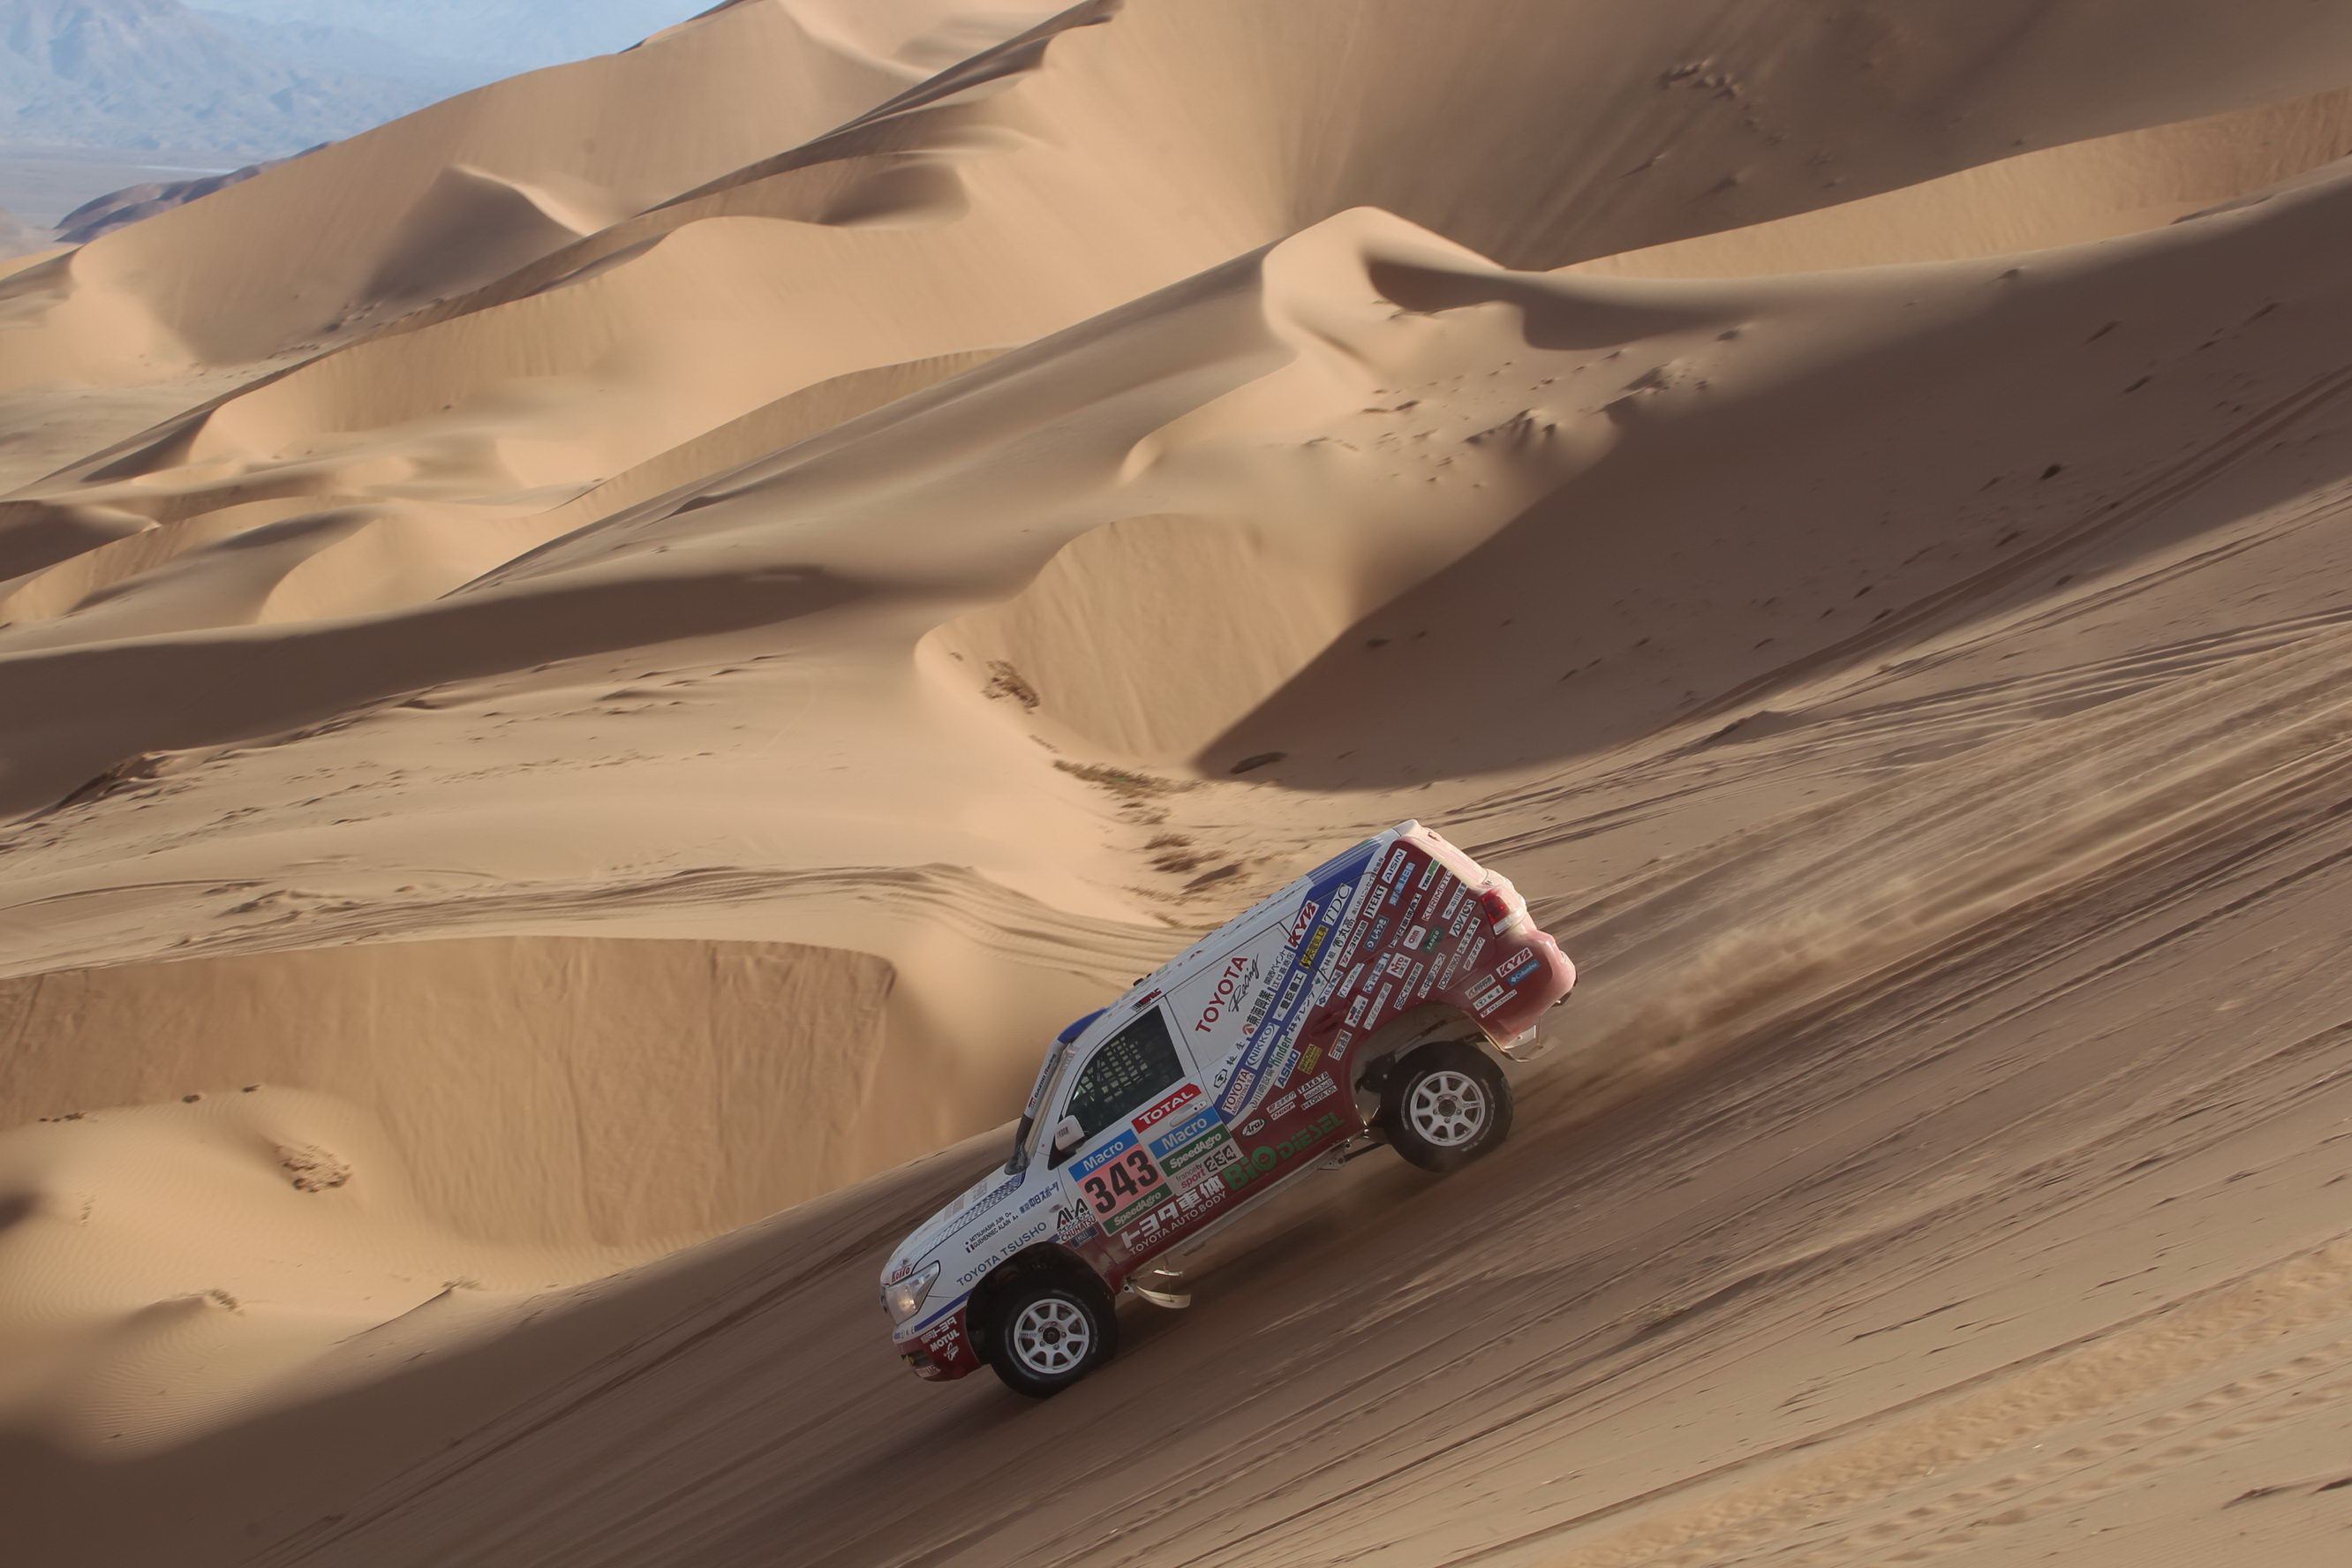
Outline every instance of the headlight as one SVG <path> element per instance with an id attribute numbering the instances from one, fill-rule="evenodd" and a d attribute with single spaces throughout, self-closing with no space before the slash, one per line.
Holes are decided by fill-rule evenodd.
<path id="1" fill-rule="evenodd" d="M 921 1310 L 940 1272 L 941 1264 L 936 1261 L 918 1273 L 884 1289 L 884 1300 L 895 1324 L 903 1324 L 916 1316 Z"/>

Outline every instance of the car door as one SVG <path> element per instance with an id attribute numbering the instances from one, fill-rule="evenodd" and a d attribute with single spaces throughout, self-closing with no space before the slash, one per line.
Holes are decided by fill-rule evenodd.
<path id="1" fill-rule="evenodd" d="M 1055 1111 L 1053 1127 L 1066 1116 L 1079 1122 L 1080 1139 L 1070 1151 L 1051 1153 L 1075 1208 L 1099 1232 L 1100 1260 L 1118 1275 L 1178 1238 L 1204 1208 L 1201 1192 L 1213 1184 L 1214 1164 L 1205 1164 L 1224 1135 L 1193 1065 L 1178 1042 L 1163 1005 L 1153 1005 L 1097 1047 L 1078 1070 Z"/>

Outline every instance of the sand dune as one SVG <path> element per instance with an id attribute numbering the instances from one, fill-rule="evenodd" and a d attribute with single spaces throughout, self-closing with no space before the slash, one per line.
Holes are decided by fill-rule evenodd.
<path id="1" fill-rule="evenodd" d="M 2352 19 L 2305 4 L 1570 6 L 1523 0 L 1134 0 L 1077 6 L 741 0 L 619 56 L 496 84 L 0 279 L 0 375 L 42 409 L 0 514 L 0 1478 L 32 1561 L 630 1563 L 1430 1563 L 2331 1562 L 2346 1517 L 2341 903 L 2352 307 Z M 1441 1184 L 1366 1160 L 1225 1247 L 1187 1318 L 1132 1322 L 1120 1363 L 1049 1406 L 906 1380 L 885 1352 L 870 1264 L 992 1152 L 1047 1033 L 1341 839 L 1415 815 L 1509 871 L 1587 975 L 1499 1158 Z"/>

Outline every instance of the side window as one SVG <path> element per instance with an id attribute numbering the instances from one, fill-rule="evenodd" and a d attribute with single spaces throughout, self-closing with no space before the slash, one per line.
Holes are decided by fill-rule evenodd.
<path id="1" fill-rule="evenodd" d="M 1084 1136 L 1089 1138 L 1141 1107 L 1148 1100 L 1179 1082 L 1184 1072 L 1160 1007 L 1153 1006 L 1101 1046 L 1087 1063 L 1071 1092 L 1064 1113 L 1078 1119 Z"/>

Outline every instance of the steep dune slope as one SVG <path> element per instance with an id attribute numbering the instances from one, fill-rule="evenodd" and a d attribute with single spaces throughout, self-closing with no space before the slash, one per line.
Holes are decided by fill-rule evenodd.
<path id="1" fill-rule="evenodd" d="M 20 1071 L 1 1088 L 0 1336 L 42 1370 L 0 1381 L 0 1501 L 42 1560 L 640 1562 L 1878 1562 L 1950 1550 L 2122 1563 L 2242 1548 L 2318 1563 L 2337 1537 L 2345 1300 L 2338 926 L 2352 437 L 2346 18 L 2332 6 L 2070 6 L 1099 4 L 913 86 L 940 43 L 1019 23 L 1010 7 L 753 2 L 666 34 L 566 112 L 617 128 L 671 72 L 713 96 L 669 143 L 556 178 L 513 125 L 458 142 L 571 80 L 547 72 L 383 132 L 405 213 L 319 247 L 353 342 L 261 374 L 16 497 L 0 526 L 37 539 L 0 600 L 0 1035 Z M 1044 1408 L 910 1384 L 885 1355 L 870 1264 L 994 1142 L 887 1170 L 1004 1120 L 1045 1033 L 1342 838 L 1411 815 L 1441 823 L 1529 890 L 1587 973 L 1502 1157 L 1440 1185 L 1370 1161 L 1234 1244 L 1190 1321 L 1140 1322 L 1106 1378 Z M 768 39 L 859 106 L 796 129 L 716 128 Z M 153 253 L 106 286 L 115 304 L 243 299 L 193 244 L 183 278 Z M 90 289 L 26 313 L 24 341 L 78 357 Z M 258 283 L 232 359 L 297 342 Z"/>

